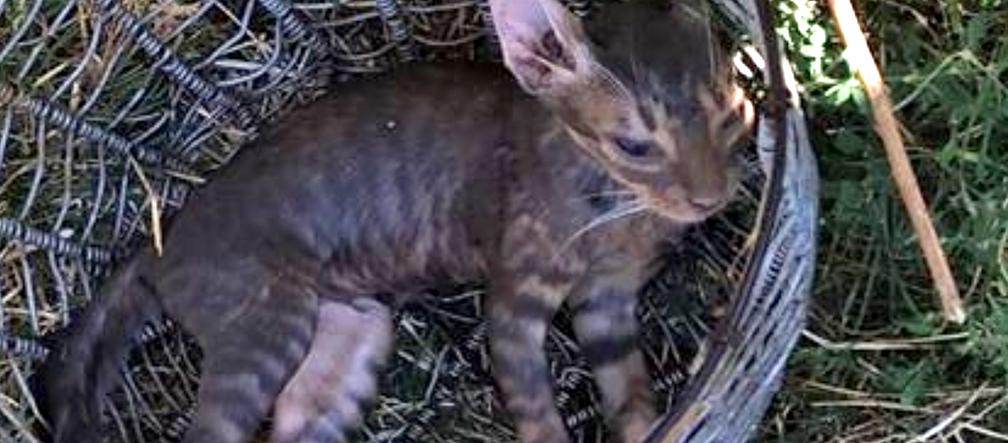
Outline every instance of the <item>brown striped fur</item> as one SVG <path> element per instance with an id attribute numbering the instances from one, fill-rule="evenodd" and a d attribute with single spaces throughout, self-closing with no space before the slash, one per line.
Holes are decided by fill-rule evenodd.
<path id="1" fill-rule="evenodd" d="M 143 252 L 122 268 L 73 326 L 39 374 L 41 407 L 57 442 L 97 443 L 102 395 L 111 387 L 115 368 L 128 349 L 129 338 L 145 321 L 164 311 L 198 339 L 205 353 L 196 419 L 184 442 L 241 443 L 247 441 L 265 416 L 274 414 L 273 442 L 339 442 L 362 420 L 362 405 L 375 394 L 375 375 L 392 346 L 391 307 L 375 301 L 453 282 L 486 281 L 490 347 L 495 376 L 524 443 L 566 442 L 568 437 L 554 405 L 543 344 L 552 315 L 566 301 L 575 310 L 574 326 L 599 383 L 605 413 L 619 442 L 636 442 L 655 415 L 642 355 L 636 348 L 636 292 L 652 274 L 661 243 L 674 240 L 683 227 L 709 217 L 729 200 L 736 181 L 730 146 L 744 131 L 736 112 L 744 100 L 732 89 L 724 59 L 704 24 L 677 5 L 648 0 L 619 5 L 584 26 L 553 0 L 490 0 L 507 67 L 481 64 L 417 65 L 336 88 L 330 96 L 296 112 L 265 133 L 191 200 L 170 226 L 163 257 Z"/>

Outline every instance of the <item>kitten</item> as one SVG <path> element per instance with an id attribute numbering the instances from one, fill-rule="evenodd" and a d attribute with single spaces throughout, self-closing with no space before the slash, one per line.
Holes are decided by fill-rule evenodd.
<path id="1" fill-rule="evenodd" d="M 731 83 L 730 70 L 708 27 L 676 3 L 645 0 L 613 6 L 600 17 L 582 24 L 555 0 L 490 0 L 506 66 L 473 63 L 416 65 L 337 87 L 330 96 L 297 111 L 245 149 L 171 222 L 162 257 L 145 250 L 124 265 L 72 326 L 39 374 L 44 390 L 38 397 L 56 442 L 100 442 L 101 398 L 112 386 L 133 334 L 147 321 L 166 312 L 197 338 L 204 354 L 197 414 L 184 442 L 242 443 L 249 440 L 264 417 L 273 412 L 272 442 L 342 442 L 364 415 L 361 404 L 376 394 L 376 373 L 392 350 L 392 308 L 401 295 L 448 283 L 485 282 L 492 371 L 524 443 L 568 442 L 568 435 L 555 407 L 543 344 L 552 316 L 565 301 L 573 308 L 575 330 L 601 389 L 604 413 L 618 441 L 637 442 L 655 418 L 649 380 L 636 340 L 636 292 L 654 272 L 661 243 L 673 241 L 686 226 L 707 219 L 729 201 L 738 180 L 730 146 L 745 133 L 749 104 Z"/>

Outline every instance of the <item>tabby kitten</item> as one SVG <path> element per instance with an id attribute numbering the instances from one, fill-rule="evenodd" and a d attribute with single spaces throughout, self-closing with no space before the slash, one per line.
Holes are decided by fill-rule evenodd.
<path id="1" fill-rule="evenodd" d="M 262 135 L 192 199 L 171 224 L 162 256 L 144 250 L 123 266 L 74 324 L 41 371 L 40 404 L 56 442 L 100 442 L 101 398 L 112 386 L 133 335 L 148 321 L 165 312 L 197 338 L 204 355 L 196 416 L 184 442 L 240 443 L 248 441 L 267 414 L 273 414 L 272 442 L 342 442 L 363 417 L 362 403 L 376 394 L 376 369 L 386 361 L 393 344 L 392 309 L 407 294 L 448 283 L 485 282 L 490 348 L 496 380 L 523 443 L 568 442 L 567 432 L 555 407 L 543 344 L 552 316 L 565 301 L 573 308 L 575 331 L 593 368 L 616 440 L 636 443 L 656 418 L 644 362 L 635 342 L 638 326 L 634 314 L 638 289 L 653 274 L 662 242 L 673 241 L 686 226 L 706 219 L 727 204 L 738 181 L 730 147 L 746 130 L 747 103 L 731 82 L 730 71 L 706 24 L 676 2 L 641 0 L 615 6 L 584 25 L 554 0 L 489 0 L 507 69 L 490 63 L 416 65 L 337 87 L 331 95 L 296 112 Z"/>

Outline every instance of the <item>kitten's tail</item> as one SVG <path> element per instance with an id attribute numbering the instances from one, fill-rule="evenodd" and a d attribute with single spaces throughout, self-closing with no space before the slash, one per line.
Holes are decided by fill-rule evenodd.
<path id="1" fill-rule="evenodd" d="M 133 339 L 142 329 L 147 321 L 157 318 L 161 311 L 161 306 L 150 285 L 144 282 L 138 271 L 148 256 L 142 253 L 118 271 L 102 289 L 99 294 L 71 324 L 69 328 L 59 333 L 46 361 L 33 377 L 34 393 L 43 417 L 48 424 L 51 441 L 55 443 L 96 443 L 101 441 L 102 404 L 106 394 L 119 379 L 118 368 L 122 365 Z"/>

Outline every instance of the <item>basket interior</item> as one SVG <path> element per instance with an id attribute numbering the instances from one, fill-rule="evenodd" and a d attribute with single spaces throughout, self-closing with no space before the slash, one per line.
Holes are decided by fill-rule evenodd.
<path id="1" fill-rule="evenodd" d="M 345 79 L 437 59 L 496 58 L 496 45 L 485 23 L 486 3 L 475 1 L 372 1 L 283 3 L 274 1 L 185 2 L 39 1 L 0 5 L 0 29 L 12 29 L 10 41 L 0 41 L 0 234 L 1 343 L 4 358 L 0 367 L 0 437 L 32 442 L 31 426 L 38 419 L 25 381 L 45 353 L 44 339 L 90 298 L 115 261 L 152 236 L 154 216 L 169 216 L 182 207 L 192 184 L 227 161 L 257 128 L 323 92 L 330 78 Z M 397 350 L 382 381 L 381 394 L 359 436 L 365 441 L 511 441 L 513 432 L 490 380 L 478 287 L 442 289 L 423 296 L 398 314 Z M 753 147 L 748 145 L 746 186 L 726 213 L 691 231 L 679 248 L 668 252 L 667 268 L 644 290 L 641 312 L 642 342 L 662 408 L 674 403 L 706 354 L 704 341 L 712 324 L 727 313 L 741 279 L 764 179 Z M 198 383 L 199 349 L 169 322 L 146 330 L 124 373 L 126 384 L 109 397 L 109 434 L 113 441 L 171 441 L 185 429 Z M 548 348 L 561 411 L 578 442 L 604 441 L 591 375 L 571 333 L 567 312 L 561 311 L 548 338 Z M 569 4 L 577 13 L 604 13 L 597 3 L 582 1 Z M 158 195 L 160 212 L 152 213 L 150 195 Z"/>

